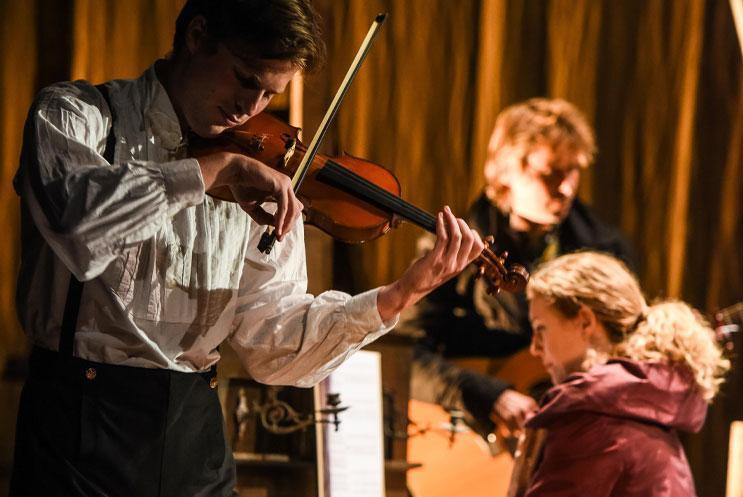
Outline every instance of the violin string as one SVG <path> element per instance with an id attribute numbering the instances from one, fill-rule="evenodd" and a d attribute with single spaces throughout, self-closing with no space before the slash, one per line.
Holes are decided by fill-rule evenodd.
<path id="1" fill-rule="evenodd" d="M 398 196 L 378 186 L 332 160 L 327 158 L 325 166 L 321 166 L 320 172 L 329 166 L 329 170 L 323 174 L 318 173 L 318 179 L 327 174 L 349 189 L 349 194 L 366 193 L 369 199 L 431 232 L 435 233 L 436 218 L 429 213 L 405 201 Z M 296 147 L 298 151 L 304 152 L 304 145 Z M 357 188 L 362 190 L 360 193 Z"/>
<path id="2" fill-rule="evenodd" d="M 434 234 L 436 221 L 432 215 L 413 205 L 384 189 L 329 159 L 326 164 L 320 171 L 317 178 L 320 181 L 327 180 L 356 194 L 365 197 L 364 200 L 370 201 L 374 204 L 390 210 L 394 213 L 402 216 Z M 504 270 L 500 257 L 487 246 L 478 258 L 491 265 L 495 266 L 502 274 Z"/>
<path id="3" fill-rule="evenodd" d="M 428 231 L 435 232 L 435 218 L 428 213 L 405 201 L 395 195 L 329 159 L 326 164 L 318 173 L 317 177 L 319 181 L 334 183 L 333 186 L 337 186 L 353 194 L 364 196 L 365 200 L 382 207 L 413 222 Z"/>

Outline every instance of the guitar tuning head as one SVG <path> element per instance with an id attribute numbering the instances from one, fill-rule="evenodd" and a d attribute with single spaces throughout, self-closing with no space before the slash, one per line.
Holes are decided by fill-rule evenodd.
<path id="1" fill-rule="evenodd" d="M 716 339 L 725 351 L 729 353 L 735 350 L 735 335 L 740 332 L 740 327 L 736 324 L 727 324 L 719 323 L 714 329 Z"/>

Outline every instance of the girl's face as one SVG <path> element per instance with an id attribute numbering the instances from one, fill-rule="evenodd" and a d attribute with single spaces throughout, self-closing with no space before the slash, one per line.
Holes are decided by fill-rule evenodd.
<path id="1" fill-rule="evenodd" d="M 530 302 L 529 316 L 533 330 L 533 336 L 530 350 L 532 354 L 540 359 L 555 384 L 559 383 L 572 373 L 580 371 L 590 346 L 589 340 L 590 336 L 584 312 L 579 312 L 577 316 L 573 318 L 564 317 L 547 299 L 537 294 Z"/>

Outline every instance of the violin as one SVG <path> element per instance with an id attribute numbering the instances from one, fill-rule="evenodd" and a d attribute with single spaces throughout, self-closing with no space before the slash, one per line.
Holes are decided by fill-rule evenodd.
<path id="1" fill-rule="evenodd" d="M 436 218 L 427 212 L 403 200 L 399 182 L 391 171 L 371 161 L 346 154 L 340 157 L 328 157 L 316 152 L 312 158 L 300 188 L 295 194 L 304 205 L 305 222 L 317 227 L 335 239 L 351 243 L 360 243 L 378 238 L 405 220 L 435 234 L 436 230 Z M 253 117 L 242 125 L 231 129 L 212 139 L 194 138 L 189 145 L 191 155 L 197 157 L 219 151 L 225 151 L 247 155 L 291 177 L 295 174 L 307 150 L 298 137 L 300 130 L 265 112 Z M 475 262 L 478 267 L 478 276 L 486 278 L 489 292 L 494 293 L 501 289 L 511 292 L 523 291 L 530 274 L 520 265 L 505 266 L 507 252 L 499 255 L 492 250 L 493 237 L 486 237 L 487 246 Z M 211 196 L 227 201 L 235 201 L 229 186 L 208 191 Z"/>

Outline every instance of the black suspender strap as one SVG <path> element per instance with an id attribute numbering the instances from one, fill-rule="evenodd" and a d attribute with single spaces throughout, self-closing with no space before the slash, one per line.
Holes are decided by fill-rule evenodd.
<path id="1" fill-rule="evenodd" d="M 108 106 L 111 116 L 111 126 L 107 138 L 105 147 L 103 152 L 103 156 L 109 164 L 114 164 L 114 158 L 116 138 L 114 131 L 114 125 L 116 118 L 115 111 L 111 103 L 107 87 L 103 83 L 95 86 L 102 95 Z"/>
<path id="2" fill-rule="evenodd" d="M 68 358 L 73 356 L 73 348 L 74 336 L 77 325 L 80 304 L 83 287 L 83 282 L 79 281 L 72 273 L 71 275 L 63 317 L 59 347 L 59 351 L 62 356 Z M 111 116 L 111 126 L 105 145 L 103 156 L 110 164 L 113 164 L 115 147 L 115 136 L 113 124 L 115 120 L 114 110 L 110 100 L 107 87 L 104 84 L 96 85 L 96 89 L 101 93 L 109 108 Z"/>
<path id="3" fill-rule="evenodd" d="M 73 351 L 73 342 L 78 316 L 83 286 L 83 283 L 76 278 L 73 273 L 71 275 L 63 317 L 59 348 L 60 354 L 64 357 L 72 357 Z"/>

